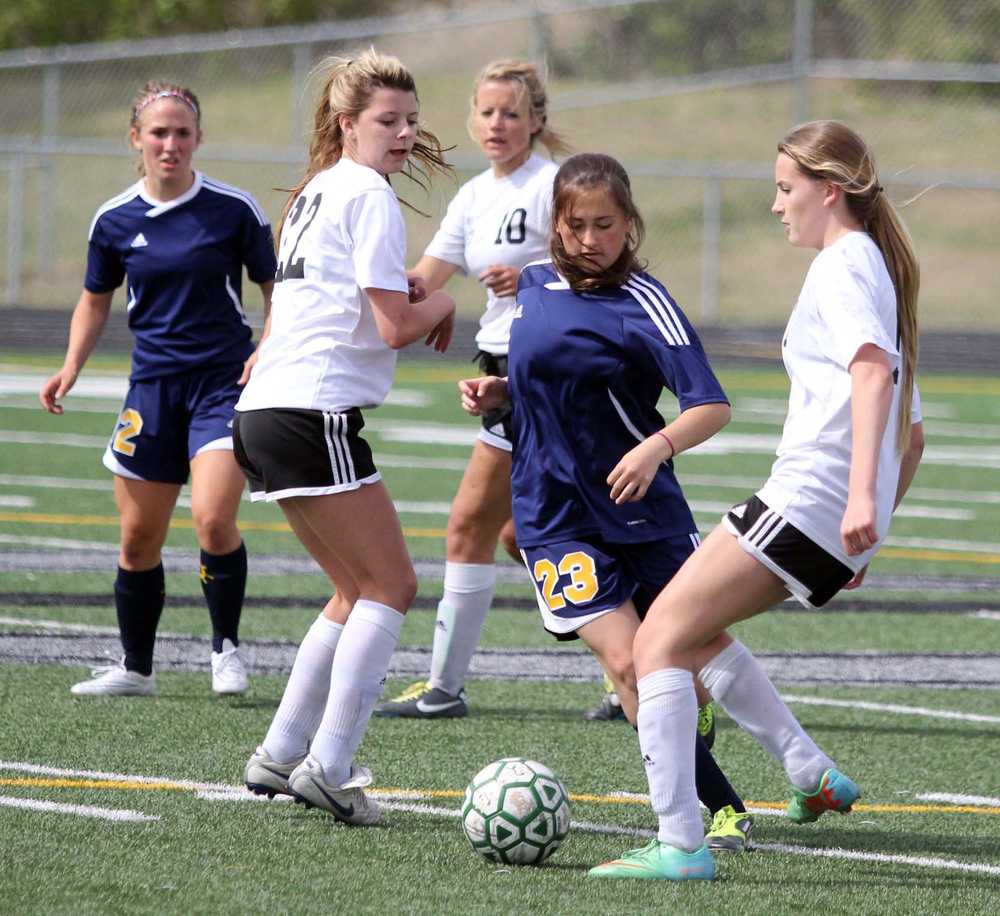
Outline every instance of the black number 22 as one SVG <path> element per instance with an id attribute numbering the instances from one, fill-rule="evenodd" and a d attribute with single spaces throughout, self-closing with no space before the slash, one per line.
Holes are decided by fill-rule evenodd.
<path id="1" fill-rule="evenodd" d="M 302 238 L 317 215 L 322 197 L 322 193 L 317 193 L 307 204 L 304 196 L 300 195 L 296 200 L 283 228 L 281 248 L 285 247 L 285 241 L 291 239 L 293 229 L 305 212 L 306 218 L 298 232 L 287 256 L 279 262 L 274 282 L 280 283 L 284 280 L 304 279 L 305 258 L 301 257 L 295 261 L 295 255 Z"/>

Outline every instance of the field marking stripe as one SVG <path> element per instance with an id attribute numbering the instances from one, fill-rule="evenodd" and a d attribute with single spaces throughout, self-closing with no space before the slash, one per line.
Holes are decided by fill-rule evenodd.
<path id="1" fill-rule="evenodd" d="M 0 786 L 46 788 L 88 788 L 130 790 L 193 791 L 210 800 L 223 799 L 240 800 L 250 795 L 242 786 L 167 780 L 151 777 L 135 777 L 118 774 L 92 774 L 94 778 L 70 776 L 73 771 L 62 771 L 59 778 L 28 777 L 14 778 L 0 778 Z M 964 813 L 1000 815 L 1000 807 L 969 804 L 954 805 L 910 804 L 856 804 L 853 810 L 886 813 Z M 448 789 L 410 789 L 398 787 L 370 788 L 371 794 L 383 800 L 426 799 L 456 799 L 464 797 L 464 791 Z M 638 793 L 608 794 L 569 793 L 569 799 L 574 802 L 612 805 L 648 805 L 648 797 Z M 785 803 L 747 800 L 746 804 L 754 813 L 781 814 L 786 807 Z M 32 767 L 36 770 L 55 770 L 34 765 L 16 765 L 0 761 L 0 769 L 12 769 Z"/>
<path id="2" fill-rule="evenodd" d="M 1000 798 L 962 794 L 942 793 L 925 793 L 917 796 L 917 798 L 923 801 L 935 801 L 969 805 L 969 804 L 1000 808 Z"/>
<path id="3" fill-rule="evenodd" d="M 141 782 L 133 780 L 104 780 L 61 777 L 21 777 L 17 778 L 0 778 L 0 786 L 44 788 L 84 788 L 134 790 L 149 790 L 190 791 L 190 787 L 168 782 Z"/>
<path id="4" fill-rule="evenodd" d="M 59 776 L 94 779 L 102 782 L 113 781 L 131 782 L 143 786 L 151 784 L 156 785 L 170 784 L 178 789 L 216 791 L 230 790 L 232 786 L 220 783 L 208 783 L 163 777 L 128 774 L 100 771 L 70 769 L 23 762 L 0 760 L 0 770 L 31 773 L 47 776 Z"/>
<path id="5" fill-rule="evenodd" d="M 916 549 L 886 546 L 880 550 L 880 556 L 891 558 L 919 559 L 953 563 L 1000 564 L 1000 553 L 983 552 L 975 553 L 959 549 L 949 550 Z M 21 524 L 64 525 L 93 525 L 120 526 L 120 516 L 9 512 L 0 512 L 0 522 L 12 522 Z M 291 527 L 285 522 L 257 522 L 241 519 L 240 527 L 246 530 L 291 533 Z M 447 533 L 443 528 L 415 528 L 403 527 L 404 536 L 416 538 L 444 538 Z M 170 525 L 178 528 L 195 529 L 193 519 L 173 518 Z"/>
<path id="6" fill-rule="evenodd" d="M 807 855 L 828 858 L 837 858 L 858 861 L 911 865 L 922 867 L 978 872 L 989 874 L 1000 875 L 1000 866 L 983 863 L 963 862 L 935 857 L 926 857 L 876 853 L 834 848 L 828 849 L 776 843 L 753 843 L 753 849 L 797 855 Z"/>
<path id="7" fill-rule="evenodd" d="M 799 703 L 804 705 L 825 706 L 841 708 L 860 709 L 878 712 L 890 712 L 898 714 L 922 716 L 954 720 L 1000 724 L 1000 716 L 933 709 L 921 707 L 913 707 L 896 704 L 881 704 L 868 701 L 854 700 L 838 700 L 826 698 L 801 696 L 782 694 L 782 699 L 789 703 Z"/>
<path id="8" fill-rule="evenodd" d="M 159 816 L 146 814 L 126 809 L 114 809 L 83 805 L 64 804 L 33 799 L 4 796 L 0 796 L 0 806 L 50 813 L 67 814 L 101 819 L 117 822 L 147 822 L 160 820 Z"/>
<path id="9" fill-rule="evenodd" d="M 0 512 L 0 522 L 15 522 L 21 524 L 66 525 L 102 525 L 120 527 L 120 516 L 59 514 Z M 291 533 L 291 527 L 285 522 L 257 522 L 240 520 L 240 528 L 247 530 Z M 443 528 L 403 528 L 404 535 L 416 538 L 444 538 L 447 533 Z M 177 528 L 192 529 L 196 527 L 193 519 L 175 518 L 170 521 L 172 526 Z"/>

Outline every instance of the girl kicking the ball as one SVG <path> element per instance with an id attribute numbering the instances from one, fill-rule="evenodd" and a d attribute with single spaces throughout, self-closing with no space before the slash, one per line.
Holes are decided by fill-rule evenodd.
<path id="1" fill-rule="evenodd" d="M 711 437 L 730 421 L 730 407 L 691 325 L 661 283 L 643 270 L 637 254 L 644 228 L 625 169 L 608 155 L 584 154 L 570 157 L 555 174 L 550 259 L 527 265 L 521 273 L 510 339 L 508 377 L 487 376 L 460 382 L 463 407 L 474 416 L 511 405 L 513 430 L 512 492 L 517 542 L 536 589 L 544 626 L 558 639 L 584 639 L 611 678 L 629 720 L 634 723 L 638 701 L 632 657 L 633 640 L 648 604 L 698 546 L 697 528 L 673 471 L 673 458 Z M 692 734 L 690 751 L 698 758 L 698 793 L 715 817 L 709 840 L 721 849 L 743 849 L 752 821 L 702 739 Z M 665 386 L 679 399 L 680 415 L 666 425 L 655 407 Z"/>
<path id="2" fill-rule="evenodd" d="M 638 726 L 653 807 L 659 818 L 658 839 L 590 872 L 595 877 L 714 878 L 714 861 L 703 843 L 696 788 L 696 763 L 689 749 L 696 725 L 694 678 L 698 677 L 725 710 L 782 764 L 794 788 L 787 816 L 796 823 L 812 822 L 826 810 L 848 812 L 861 791 L 803 731 L 751 653 L 725 631 L 728 626 L 763 612 L 791 595 L 807 607 L 820 607 L 841 589 L 859 586 L 920 463 L 923 439 L 916 386 L 918 265 L 909 240 L 877 176 L 872 155 L 861 137 L 842 123 L 822 120 L 797 127 L 778 144 L 773 211 L 793 246 L 818 249 L 783 337 L 782 352 L 791 383 L 788 417 L 770 477 L 754 496 L 733 508 L 654 601 L 634 640 L 639 699 Z"/>

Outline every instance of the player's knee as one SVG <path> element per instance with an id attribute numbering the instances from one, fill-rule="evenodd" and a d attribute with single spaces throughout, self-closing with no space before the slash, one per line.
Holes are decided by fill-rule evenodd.
<path id="1" fill-rule="evenodd" d="M 159 561 L 163 539 L 158 532 L 145 528 L 141 524 L 129 525 L 123 524 L 121 530 L 120 557 L 119 561 L 121 566 L 126 569 L 146 569 L 156 565 Z"/>
<path id="2" fill-rule="evenodd" d="M 602 663 L 608 675 L 619 692 L 623 686 L 634 691 L 636 679 L 634 666 L 631 651 L 627 650 L 612 653 L 602 657 Z"/>
<path id="3" fill-rule="evenodd" d="M 194 519 L 197 539 L 201 548 L 209 553 L 219 555 L 230 552 L 239 544 L 240 536 L 234 520 L 229 514 L 213 511 L 194 513 Z"/>

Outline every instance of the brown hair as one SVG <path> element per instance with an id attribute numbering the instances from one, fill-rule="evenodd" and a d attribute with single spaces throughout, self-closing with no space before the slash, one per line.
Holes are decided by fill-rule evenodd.
<path id="1" fill-rule="evenodd" d="M 486 82 L 508 82 L 516 84 L 518 104 L 526 99 L 529 112 L 535 116 L 541 126 L 531 137 L 532 146 L 537 141 L 546 147 L 552 156 L 569 153 L 570 147 L 559 133 L 547 125 L 548 101 L 544 79 L 534 63 L 517 59 L 500 59 L 487 64 L 476 77 L 470 103 L 470 112 L 467 122 L 467 128 L 474 141 L 473 119 L 475 115 L 479 88 Z"/>
<path id="2" fill-rule="evenodd" d="M 608 155 L 591 153 L 573 155 L 561 165 L 554 179 L 552 223 L 550 250 L 554 266 L 576 292 L 623 284 L 632 273 L 644 269 L 644 265 L 636 256 L 645 234 L 644 223 L 632 196 L 629 177 L 620 163 Z M 556 227 L 559 221 L 571 215 L 574 202 L 580 193 L 598 188 L 605 188 L 622 212 L 633 223 L 623 251 L 614 264 L 604 270 L 594 270 L 595 266 L 583 259 L 568 256 Z"/>
<path id="3" fill-rule="evenodd" d="M 305 174 L 291 190 L 281 216 L 278 235 L 292 203 L 308 182 L 318 173 L 336 164 L 344 153 L 344 138 L 339 119 L 342 114 L 356 119 L 369 105 L 374 94 L 380 88 L 396 89 L 416 94 L 415 82 L 411 74 L 397 58 L 379 53 L 372 47 L 351 58 L 329 57 L 319 63 L 313 72 L 313 78 L 322 78 L 321 91 L 316 107 L 307 168 Z M 426 190 L 431 172 L 451 173 L 452 167 L 444 160 L 444 151 L 438 138 L 424 127 L 420 127 L 409 159 L 402 173 Z"/>
<path id="4" fill-rule="evenodd" d="M 175 98 L 187 107 L 195 116 L 197 128 L 200 132 L 200 105 L 197 98 L 191 90 L 178 84 L 163 80 L 148 80 L 136 96 L 131 107 L 130 122 L 130 128 L 138 131 L 141 127 L 140 122 L 140 115 L 145 108 L 156 101 L 163 98 Z M 141 155 L 137 167 L 140 177 L 145 174 Z"/>
<path id="5" fill-rule="evenodd" d="M 881 252 L 896 292 L 898 330 L 902 360 L 902 381 L 899 411 L 899 427 L 896 443 L 900 451 L 905 450 L 909 442 L 912 420 L 911 405 L 919 343 L 917 313 L 920 279 L 919 265 L 908 233 L 878 179 L 874 158 L 863 138 L 841 122 L 826 120 L 810 122 L 796 127 L 777 145 L 778 152 L 789 156 L 804 174 L 835 185 L 843 190 L 849 211 L 871 237 Z"/>

